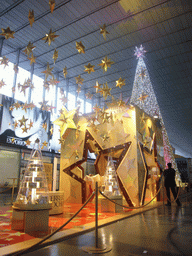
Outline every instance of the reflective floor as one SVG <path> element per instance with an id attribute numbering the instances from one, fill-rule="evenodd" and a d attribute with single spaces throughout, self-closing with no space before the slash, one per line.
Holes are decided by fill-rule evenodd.
<path id="1" fill-rule="evenodd" d="M 98 234 L 99 247 L 100 249 L 103 245 L 112 250 L 105 255 L 109 256 L 146 255 L 192 255 L 192 204 L 183 199 L 182 203 L 182 207 L 177 207 L 175 203 L 170 207 L 162 206 L 117 222 L 99 229 Z M 81 247 L 90 247 L 95 246 L 95 232 L 91 232 L 78 236 L 38 250 L 38 251 L 31 252 L 23 255 L 35 256 L 36 255 L 50 255 L 48 256 L 63 255 L 71 256 L 78 255 L 88 255 L 88 253 L 83 251 Z M 99 255 L 98 253 L 93 255 Z"/>

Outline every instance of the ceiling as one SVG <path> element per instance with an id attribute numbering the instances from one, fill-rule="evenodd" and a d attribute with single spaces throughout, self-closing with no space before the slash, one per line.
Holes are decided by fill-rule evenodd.
<path id="1" fill-rule="evenodd" d="M 53 72 L 60 82 L 58 86 L 65 86 L 69 81 L 69 92 L 76 93 L 77 86 L 75 77 L 81 76 L 84 80 L 79 96 L 83 95 L 88 92 L 94 94 L 94 103 L 101 94 L 96 93 L 94 86 L 97 80 L 102 84 L 107 82 L 108 86 L 112 88 L 111 93 L 114 97 L 119 98 L 121 93 L 124 101 L 131 96 L 136 69 L 137 61 L 134 50 L 142 44 L 146 51 L 145 61 L 171 144 L 177 149 L 177 153 L 187 157 L 192 157 L 192 73 L 192 0 L 186 0 L 71 0 L 66 1 L 56 0 L 53 13 L 51 13 L 48 0 L 2 0 L 0 7 L 0 20 L 1 28 L 9 28 L 15 32 L 14 37 L 3 41 L 2 56 L 6 56 L 11 62 L 16 63 L 17 54 L 20 50 L 19 66 L 29 71 L 31 70 L 30 62 L 26 55 L 23 51 L 30 41 L 36 47 L 33 52 L 36 59 L 34 67 L 34 74 L 44 78 L 42 71 L 46 69 L 48 61 L 50 67 L 54 67 Z M 105 73 L 98 65 L 105 56 L 115 62 Z M 59 36 L 52 41 L 50 46 L 42 39 L 50 30 Z M 34 10 L 35 20 L 31 28 L 28 18 L 29 10 Z M 78 53 L 75 43 L 81 41 L 85 48 L 85 53 Z M 115 86 L 116 82 L 120 77 L 124 79 L 126 84 L 121 89 Z M 88 73 L 84 71 L 84 66 L 89 64 L 94 65 L 95 72 Z M 100 32 L 100 27 L 106 24 L 107 32 L 106 41 Z M 56 47 L 58 51 L 58 57 L 54 65 L 53 54 Z M 63 75 L 63 69 L 66 65 L 67 69 L 67 80 Z"/>

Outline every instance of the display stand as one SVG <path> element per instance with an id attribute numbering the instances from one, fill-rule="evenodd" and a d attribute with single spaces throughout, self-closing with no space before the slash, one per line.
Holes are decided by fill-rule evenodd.
<path id="1" fill-rule="evenodd" d="M 109 199 L 103 198 L 101 200 L 101 212 L 109 212 L 118 213 L 123 211 L 123 207 L 121 206 L 119 206 L 122 205 L 122 198 L 121 194 L 120 196 L 114 196 L 109 198 L 114 201 L 114 203 L 108 200 Z M 116 204 L 114 204 L 116 203 L 121 204 L 119 205 Z"/>

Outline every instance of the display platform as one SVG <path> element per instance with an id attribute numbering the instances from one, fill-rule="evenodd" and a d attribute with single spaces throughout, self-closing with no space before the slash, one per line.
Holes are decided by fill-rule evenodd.
<path id="1" fill-rule="evenodd" d="M 59 227 L 63 224 L 77 212 L 82 205 L 80 204 L 65 204 L 63 210 L 62 214 L 53 215 L 49 216 L 49 232 L 33 232 L 31 236 L 23 232 L 11 229 L 12 207 L 10 206 L 4 206 L 0 207 L 0 247 L 4 247 L 29 240 L 37 238 L 41 238 L 55 231 Z M 84 225 L 90 223 L 94 222 L 95 218 L 95 207 L 94 203 L 88 203 L 88 204 L 78 215 L 78 216 L 73 219 L 63 230 L 69 229 Z M 107 213 L 101 212 L 101 207 L 99 204 L 99 209 L 98 220 L 102 220 L 118 215 L 118 213 Z"/>

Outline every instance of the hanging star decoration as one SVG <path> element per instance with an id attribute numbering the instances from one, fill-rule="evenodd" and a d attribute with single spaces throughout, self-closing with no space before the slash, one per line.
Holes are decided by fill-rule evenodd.
<path id="1" fill-rule="evenodd" d="M 68 101 L 67 97 L 66 97 L 64 93 L 62 96 L 63 97 L 59 99 L 62 101 L 63 105 L 65 105 Z"/>
<path id="2" fill-rule="evenodd" d="M 48 111 L 49 108 L 48 101 L 43 100 L 43 102 L 39 102 L 40 106 L 40 109 L 44 111 Z"/>
<path id="3" fill-rule="evenodd" d="M 33 52 L 32 51 L 37 47 L 32 45 L 34 44 L 29 41 L 28 45 L 27 46 L 23 51 L 29 58 L 31 56 L 29 55 Z"/>
<path id="4" fill-rule="evenodd" d="M 33 127 L 33 123 L 31 119 L 30 120 L 30 124 L 29 122 L 28 128 L 29 130 Z"/>
<path id="5" fill-rule="evenodd" d="M 31 28 L 34 22 L 34 10 L 29 10 L 29 11 L 28 17 L 29 21 Z"/>
<path id="6" fill-rule="evenodd" d="M 66 65 L 64 69 L 63 67 L 63 73 L 65 79 L 67 75 L 68 74 Z"/>
<path id="7" fill-rule="evenodd" d="M 47 130 L 47 123 L 43 123 L 42 126 L 45 131 Z"/>
<path id="8" fill-rule="evenodd" d="M 81 86 L 79 85 L 78 84 L 77 89 L 76 91 L 78 96 L 79 96 L 79 94 L 81 91 Z"/>
<path id="9" fill-rule="evenodd" d="M 48 112 L 49 110 L 52 114 L 53 112 L 53 110 L 57 107 L 52 106 L 52 102 L 51 105 L 48 106 Z"/>
<path id="10" fill-rule="evenodd" d="M 47 69 L 41 72 L 42 73 L 46 74 L 45 75 L 45 79 L 46 81 L 48 77 L 51 76 L 53 79 L 54 77 L 53 73 L 52 75 L 53 66 L 51 69 L 48 62 L 47 64 Z"/>
<path id="11" fill-rule="evenodd" d="M 31 64 L 36 63 L 36 56 L 35 58 L 32 51 L 31 57 L 28 57 L 28 58 L 30 61 L 30 65 L 33 65 Z"/>
<path id="12" fill-rule="evenodd" d="M 147 94 L 143 93 L 142 93 L 140 97 L 137 99 L 140 100 L 142 102 L 144 102 L 148 96 Z"/>
<path id="13" fill-rule="evenodd" d="M 28 139 L 29 140 L 25 141 L 26 145 L 28 145 L 28 147 L 31 143 L 32 142 Z"/>
<path id="14" fill-rule="evenodd" d="M 49 0 L 49 4 L 51 12 L 52 14 L 55 7 L 55 0 Z"/>
<path id="15" fill-rule="evenodd" d="M 22 110 L 25 110 L 25 113 L 27 113 L 28 106 L 27 101 L 26 103 L 22 105 Z"/>
<path id="16" fill-rule="evenodd" d="M 94 95 L 89 92 L 85 94 L 87 100 L 88 99 L 92 99 L 93 96 Z"/>
<path id="17" fill-rule="evenodd" d="M 52 85 L 53 87 L 57 85 L 57 84 L 61 82 L 59 81 L 53 77 L 54 78 L 52 78 L 48 81 L 49 85 Z"/>
<path id="18" fill-rule="evenodd" d="M 116 87 L 123 88 L 121 87 L 125 85 L 125 79 L 122 79 L 120 76 L 119 80 L 116 81 Z"/>
<path id="19" fill-rule="evenodd" d="M 109 57 L 105 56 L 105 57 L 102 61 L 101 59 L 101 63 L 97 65 L 101 66 L 101 67 L 103 70 L 103 72 L 106 72 L 109 67 L 111 67 L 112 64 L 114 64 L 114 62 L 107 58 Z"/>
<path id="20" fill-rule="evenodd" d="M 12 145 L 15 141 L 15 138 L 13 138 L 11 139 Z"/>
<path id="21" fill-rule="evenodd" d="M 15 32 L 10 30 L 10 27 L 8 27 L 5 29 L 2 28 L 2 33 L 0 35 L 4 36 L 6 38 L 4 39 L 14 38 L 14 34 Z"/>
<path id="22" fill-rule="evenodd" d="M 77 76 L 79 77 L 75 77 L 76 81 L 76 84 L 80 85 L 78 84 L 83 84 L 84 79 L 80 76 L 82 75 Z"/>
<path id="23" fill-rule="evenodd" d="M 12 106 L 10 106 L 9 109 L 9 111 L 13 111 L 14 107 Z"/>
<path id="24" fill-rule="evenodd" d="M 18 122 L 16 120 L 14 123 L 14 128 L 15 130 L 18 126 Z"/>
<path id="25" fill-rule="evenodd" d="M 102 34 L 104 39 L 106 40 L 106 35 L 110 33 L 106 30 L 106 24 L 105 24 L 101 27 L 100 28 L 100 34 Z"/>
<path id="26" fill-rule="evenodd" d="M 76 48 L 80 54 L 83 53 L 85 53 L 85 48 L 81 41 L 80 42 L 76 42 Z"/>
<path id="27" fill-rule="evenodd" d="M 104 84 L 103 83 L 103 88 L 101 88 L 101 90 L 102 94 L 105 99 L 106 100 L 108 96 L 111 96 L 111 92 L 110 94 L 111 88 L 109 88 L 107 82 Z"/>
<path id="28" fill-rule="evenodd" d="M 6 85 L 4 81 L 3 82 L 3 78 L 0 82 L 0 89 Z"/>
<path id="29" fill-rule="evenodd" d="M 90 64 L 90 62 L 88 65 L 84 65 L 85 69 L 84 71 L 89 73 L 88 74 L 92 73 L 90 72 L 95 72 L 94 68 L 95 66 Z"/>
<path id="30" fill-rule="evenodd" d="M 14 64 L 14 68 L 13 69 L 16 74 L 20 71 L 19 70 L 18 64 Z"/>
<path id="31" fill-rule="evenodd" d="M 45 35 L 46 36 L 41 39 L 46 41 L 44 42 L 47 43 L 48 42 L 49 47 L 51 44 L 51 42 L 55 41 L 55 38 L 59 37 L 59 35 L 55 35 L 55 32 L 52 32 L 52 29 L 50 29 L 49 33 Z"/>
<path id="32" fill-rule="evenodd" d="M 21 106 L 19 102 L 17 101 L 18 102 L 14 103 L 14 108 L 15 106 L 16 110 L 20 108 Z"/>
<path id="33" fill-rule="evenodd" d="M 48 81 L 46 80 L 43 81 L 43 86 L 45 89 L 45 90 L 49 91 L 50 89 L 50 85 Z"/>
<path id="34" fill-rule="evenodd" d="M 37 106 L 32 102 L 31 101 L 28 105 L 28 108 L 32 109 L 31 110 L 35 108 Z"/>
<path id="35" fill-rule="evenodd" d="M 118 102 L 118 106 L 121 107 L 125 107 L 125 102 L 123 100 L 119 100 Z"/>
<path id="36" fill-rule="evenodd" d="M 25 118 L 24 115 L 23 115 L 22 119 L 18 120 L 20 123 L 20 127 L 25 126 L 28 119 Z"/>
<path id="37" fill-rule="evenodd" d="M 45 140 L 42 144 L 41 150 L 42 149 L 45 147 L 47 147 L 48 144 Z"/>
<path id="38" fill-rule="evenodd" d="M 8 58 L 7 59 L 4 55 L 0 60 L 0 65 L 4 65 L 4 69 L 7 65 L 8 66 L 9 61 Z"/>
<path id="39" fill-rule="evenodd" d="M 58 57 L 58 51 L 57 52 L 56 48 L 53 55 L 54 65 Z"/>
<path id="40" fill-rule="evenodd" d="M 100 85 L 98 81 L 96 81 L 96 85 L 92 88 L 96 88 L 96 93 L 100 93 L 101 91 L 100 92 L 101 86 L 100 88 L 101 84 Z"/>
<path id="41" fill-rule="evenodd" d="M 96 114 L 96 116 L 97 116 L 101 109 L 97 104 L 94 106 L 93 105 L 93 110 Z"/>
<path id="42" fill-rule="evenodd" d="M 52 127 L 51 125 L 50 134 L 53 135 L 53 130 L 54 132 L 53 125 Z"/>
<path id="43" fill-rule="evenodd" d="M 146 76 L 146 69 L 143 69 L 143 67 L 139 75 L 142 79 L 142 82 Z"/>
<path id="44" fill-rule="evenodd" d="M 73 119 L 75 114 L 76 114 L 76 109 L 70 111 L 66 111 L 68 110 L 63 106 L 62 107 L 61 114 L 59 118 L 54 121 L 54 125 L 55 124 L 60 126 L 60 135 L 63 136 L 68 128 L 75 129 L 76 129 L 76 126 Z"/>
<path id="45" fill-rule="evenodd" d="M 146 57 L 145 56 L 146 51 L 144 49 L 142 45 L 141 44 L 139 48 L 137 47 L 135 47 L 134 55 L 138 58 L 136 59 L 142 58 Z"/>

